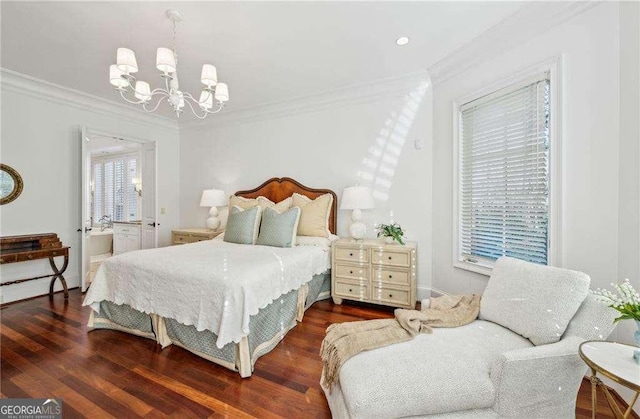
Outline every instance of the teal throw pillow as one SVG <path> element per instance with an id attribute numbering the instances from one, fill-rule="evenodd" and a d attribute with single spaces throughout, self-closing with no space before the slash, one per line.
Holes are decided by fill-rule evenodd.
<path id="1" fill-rule="evenodd" d="M 256 244 L 261 245 L 279 247 L 291 247 L 295 245 L 298 225 L 301 211 L 299 207 L 294 207 L 282 213 L 270 208 L 266 208 L 263 213 L 259 236 L 257 240 Z"/>
<path id="2" fill-rule="evenodd" d="M 261 216 L 261 208 L 257 206 L 246 210 L 236 206 L 233 206 L 230 210 L 225 231 L 223 240 L 226 242 L 241 244 L 255 244 L 258 234 Z"/>

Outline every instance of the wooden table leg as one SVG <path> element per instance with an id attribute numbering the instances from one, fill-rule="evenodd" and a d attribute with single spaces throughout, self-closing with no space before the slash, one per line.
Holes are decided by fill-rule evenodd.
<path id="1" fill-rule="evenodd" d="M 66 270 L 68 266 L 69 258 L 68 253 L 64 255 L 64 260 L 62 268 L 58 269 L 56 265 L 53 257 L 49 257 L 50 265 L 54 272 L 54 275 L 51 280 L 50 284 L 49 297 L 51 301 L 53 298 L 54 290 L 54 286 L 56 279 L 60 278 L 63 287 L 65 300 L 68 300 L 69 295 L 68 292 L 68 288 L 63 274 Z"/>
<path id="2" fill-rule="evenodd" d="M 625 412 L 623 417 L 625 418 L 625 419 L 630 417 L 633 407 L 637 400 L 639 395 L 640 395 L 640 392 L 636 392 L 635 396 L 634 397 L 630 403 L 629 402 L 628 408 Z"/>

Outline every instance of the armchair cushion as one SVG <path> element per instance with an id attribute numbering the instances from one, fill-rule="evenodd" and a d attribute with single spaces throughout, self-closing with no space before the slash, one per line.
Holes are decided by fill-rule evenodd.
<path id="1" fill-rule="evenodd" d="M 585 273 L 559 268 L 539 265 L 507 257 L 503 257 L 497 260 L 481 301 L 480 318 L 499 324 L 527 338 L 535 345 L 541 345 L 558 342 L 575 314 L 588 293 L 590 278 Z"/>
<path id="2" fill-rule="evenodd" d="M 332 391 L 341 391 L 344 396 L 344 404 L 341 409 L 346 409 L 353 418 L 400 417 L 433 414 L 471 409 L 489 408 L 494 404 L 495 392 L 490 376 L 492 366 L 503 352 L 532 347 L 531 342 L 501 326 L 486 321 L 476 321 L 463 327 L 434 329 L 433 334 L 419 335 L 410 341 L 360 353 L 347 361 L 340 371 L 340 388 Z"/>
<path id="3" fill-rule="evenodd" d="M 603 340 L 607 338 L 615 328 L 614 320 L 619 314 L 616 310 L 598 301 L 594 295 L 589 293 L 581 305 L 579 309 L 569 324 L 562 339 L 568 336 L 577 336 L 587 340 Z"/>

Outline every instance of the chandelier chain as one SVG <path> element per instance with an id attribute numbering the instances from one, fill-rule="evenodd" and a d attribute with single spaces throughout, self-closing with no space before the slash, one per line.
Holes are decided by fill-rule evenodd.
<path id="1" fill-rule="evenodd" d="M 177 68 L 178 61 L 178 57 L 176 43 L 176 20 L 172 18 L 172 48 L 175 59 L 176 66 Z"/>

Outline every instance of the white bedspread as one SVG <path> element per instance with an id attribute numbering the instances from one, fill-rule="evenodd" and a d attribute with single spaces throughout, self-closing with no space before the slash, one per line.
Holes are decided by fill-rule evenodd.
<path id="1" fill-rule="evenodd" d="M 124 253 L 108 259 L 101 265 L 83 303 L 98 311 L 100 302 L 105 300 L 118 304 L 126 304 L 139 311 L 174 319 L 186 325 L 194 325 L 199 331 L 206 330 L 214 332 L 218 337 L 216 345 L 220 348 L 231 342 L 238 342 L 249 333 L 249 323 L 250 317 L 284 294 L 299 287 L 330 268 L 329 251 L 316 247 L 282 248 L 233 244 L 214 240 L 190 244 Z"/>

